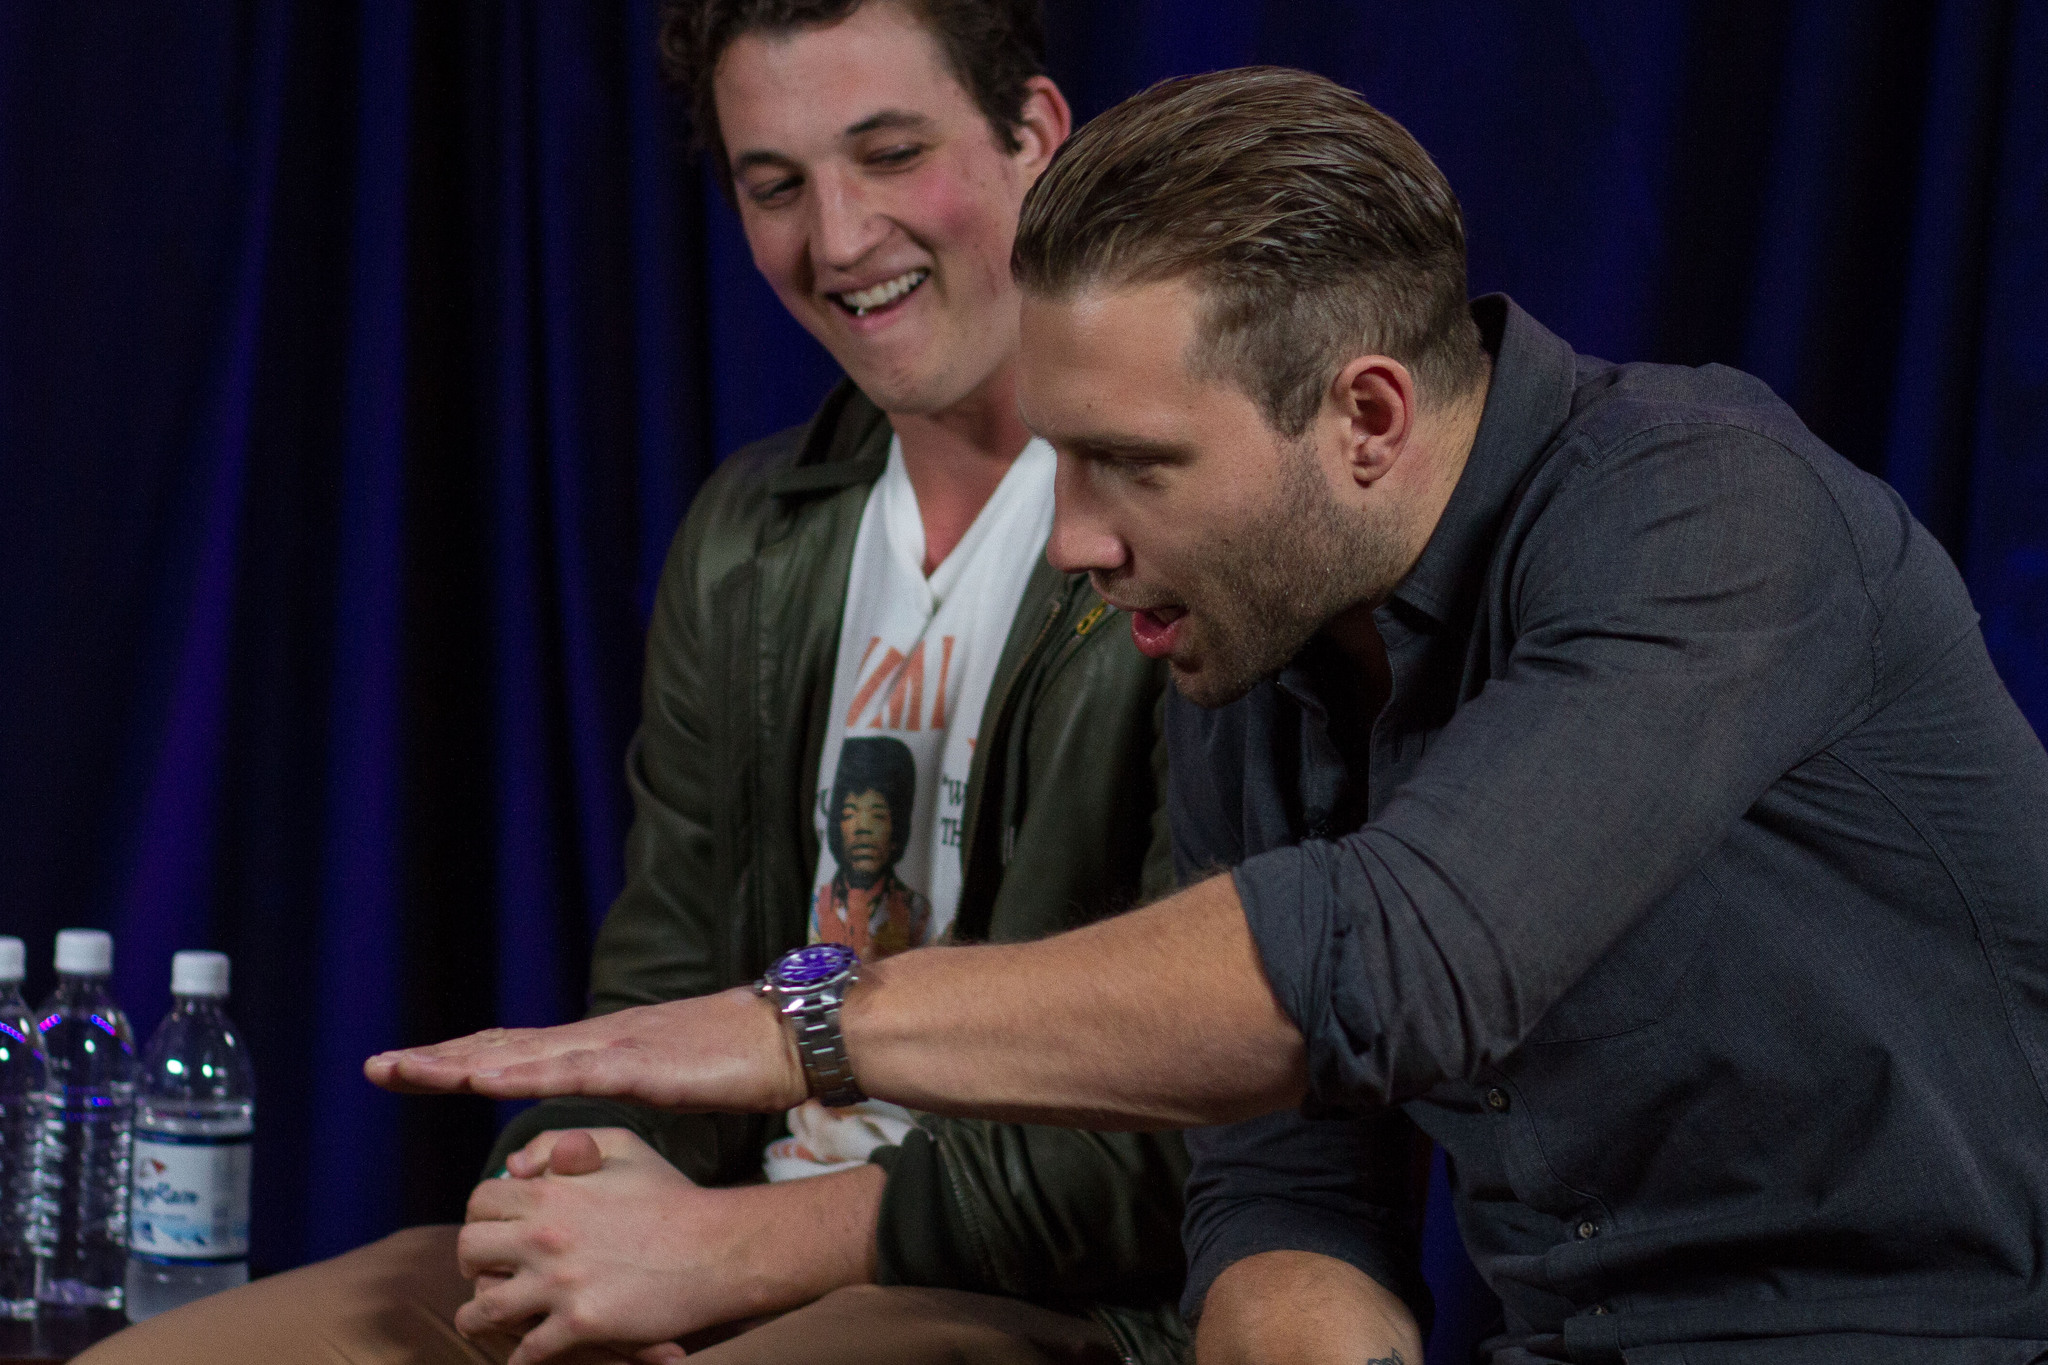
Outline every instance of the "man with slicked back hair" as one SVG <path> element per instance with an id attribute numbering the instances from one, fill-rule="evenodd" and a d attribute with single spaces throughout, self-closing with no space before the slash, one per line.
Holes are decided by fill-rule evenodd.
<path id="1" fill-rule="evenodd" d="M 1894 492 L 1832 451 L 1759 381 L 1721 366 L 1618 365 L 1581 355 L 1502 295 L 1467 301 L 1458 201 L 1415 140 L 1357 95 L 1305 72 L 1255 68 L 1167 82 L 1109 111 L 1071 139 L 1025 203 L 1012 264 L 1024 292 L 1019 404 L 1060 463 L 1050 557 L 1126 612 L 1136 646 L 1171 667 L 1169 812 L 1181 893 L 1039 943 L 904 952 L 861 976 L 838 1012 L 844 1064 L 863 1092 L 922 1109 L 1120 1128 L 1187 1128 L 1186 1297 L 1201 1364 L 1419 1362 L 1427 1317 L 1402 1158 L 1419 1129 L 1445 1150 L 1459 1229 L 1504 1313 L 1483 1353 L 1496 1365 L 2040 1365 L 2048 1345 L 2048 756 L 1994 673 L 1960 575 Z M 804 1092 L 791 1034 L 762 1001 L 734 995 L 371 1058 L 369 1076 L 395 1088 L 517 1095 L 623 1091 L 675 1108 L 773 1107 Z"/>

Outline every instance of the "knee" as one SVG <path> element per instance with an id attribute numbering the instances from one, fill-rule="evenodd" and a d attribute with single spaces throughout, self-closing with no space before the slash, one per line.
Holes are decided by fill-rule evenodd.
<path id="1" fill-rule="evenodd" d="M 856 1284 L 841 1287 L 828 1292 L 818 1302 L 851 1307 L 871 1307 L 887 1303 L 906 1292 L 902 1288 L 872 1284 Z"/>
<path id="2" fill-rule="evenodd" d="M 868 1326 L 912 1318 L 929 1320 L 940 1306 L 932 1301 L 937 1297 L 934 1291 L 912 1287 L 860 1284 L 835 1288 L 806 1308 L 798 1311 L 815 1320 L 839 1322 L 855 1322 Z"/>
<path id="3" fill-rule="evenodd" d="M 119 1332 L 77 1359 L 74 1365 L 271 1365 L 297 1359 L 414 1359 L 420 1343 L 448 1339 L 453 1329 L 443 1326 L 470 1291 L 455 1261 L 456 1226 L 409 1228 L 333 1259 L 305 1266 L 200 1300 Z"/>
<path id="4" fill-rule="evenodd" d="M 402 1229 L 349 1255 L 375 1255 L 379 1258 L 410 1262 L 427 1261 L 453 1265 L 456 1255 L 457 1239 L 461 1229 L 458 1224 L 422 1226 Z"/>

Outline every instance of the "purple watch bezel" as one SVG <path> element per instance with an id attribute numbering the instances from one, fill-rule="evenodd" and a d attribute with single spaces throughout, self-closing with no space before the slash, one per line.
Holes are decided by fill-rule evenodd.
<path id="1" fill-rule="evenodd" d="M 782 956 L 771 966 L 768 975 L 771 984 L 781 990 L 809 990 L 825 984 L 859 965 L 858 954 L 842 943 L 818 943 L 796 949 Z"/>

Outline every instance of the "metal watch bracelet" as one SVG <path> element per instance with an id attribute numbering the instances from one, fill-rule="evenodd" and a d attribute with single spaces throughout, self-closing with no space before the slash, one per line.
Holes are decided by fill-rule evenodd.
<path id="1" fill-rule="evenodd" d="M 859 958 L 849 947 L 839 944 L 812 944 L 788 952 L 770 966 L 755 988 L 758 993 L 771 997 L 790 1031 L 810 1096 L 830 1107 L 845 1107 L 866 1099 L 855 1079 L 840 1027 L 839 1010 L 848 991 L 859 978 Z"/>
<path id="2" fill-rule="evenodd" d="M 782 1000 L 778 1006 L 789 1026 L 811 1097 L 834 1109 L 858 1103 L 867 1098 L 858 1086 L 845 1046 L 838 1015 L 845 988 L 830 989 Z"/>

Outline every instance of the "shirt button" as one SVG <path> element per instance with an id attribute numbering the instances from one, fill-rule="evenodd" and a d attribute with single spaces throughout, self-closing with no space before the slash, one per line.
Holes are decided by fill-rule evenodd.
<path id="1" fill-rule="evenodd" d="M 1593 1238 L 1599 1231 L 1598 1225 L 1590 1219 L 1578 1224 L 1575 1230 L 1578 1240 L 1585 1240 Z"/>
<path id="2" fill-rule="evenodd" d="M 1487 1091 L 1484 1098 L 1487 1107 L 1497 1113 L 1504 1113 L 1510 1108 L 1510 1098 L 1507 1092 L 1503 1089 L 1496 1087 Z"/>

